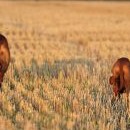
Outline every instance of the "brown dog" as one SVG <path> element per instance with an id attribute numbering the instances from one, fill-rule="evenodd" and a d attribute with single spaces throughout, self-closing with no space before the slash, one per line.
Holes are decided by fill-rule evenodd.
<path id="1" fill-rule="evenodd" d="M 1 34 L 0 35 L 0 87 L 1 89 L 1 85 L 3 80 L 4 75 L 8 68 L 10 60 L 10 53 L 8 45 L 8 42 L 6 38 Z"/>
<path id="2" fill-rule="evenodd" d="M 112 73 L 113 75 L 110 77 L 109 82 L 112 86 L 113 84 L 113 91 L 115 95 L 116 96 L 120 97 L 120 94 L 125 93 L 126 93 L 127 99 L 127 106 L 129 102 L 129 100 L 128 102 L 129 98 L 128 95 L 129 97 L 130 85 L 130 62 L 128 58 L 123 57 L 123 58 L 118 59 L 114 65 L 113 64 Z"/>

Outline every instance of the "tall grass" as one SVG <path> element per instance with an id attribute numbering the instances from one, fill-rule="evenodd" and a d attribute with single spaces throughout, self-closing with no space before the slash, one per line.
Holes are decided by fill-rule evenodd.
<path id="1" fill-rule="evenodd" d="M 1 117 L 4 117 L 11 122 L 12 126 L 18 129 L 23 129 L 29 125 L 35 129 L 84 129 L 121 129 L 125 129 L 127 124 L 129 123 L 128 114 L 126 111 L 126 104 L 123 98 L 120 100 L 112 104 L 111 100 L 112 98 L 112 92 L 111 88 L 108 84 L 107 66 L 110 64 L 106 61 L 95 62 L 95 60 L 90 60 L 84 59 L 64 61 L 56 61 L 52 64 L 46 61 L 42 65 L 38 66 L 36 61 L 33 59 L 30 65 L 22 67 L 18 70 L 14 67 L 12 73 L 12 77 L 6 76 L 3 85 L 1 95 L 1 104 L 0 113 Z M 104 62 L 104 65 L 101 63 Z"/>
<path id="2" fill-rule="evenodd" d="M 111 68 L 116 59 L 124 56 L 130 58 L 129 34 L 130 22 L 129 3 L 125 2 L 120 3 L 112 2 L 66 2 L 26 2 L 18 1 L 20 2 L 0 1 L 0 11 L 1 15 L 0 20 L 0 32 L 8 38 L 11 54 L 11 62 L 8 70 L 4 78 L 0 95 L 0 130 L 10 129 L 15 130 L 85 130 L 124 130 L 129 129 L 130 123 L 129 114 L 127 110 L 125 98 L 121 95 L 121 99 L 114 102 L 111 100 L 113 97 L 112 87 L 109 85 L 108 80 L 111 73 Z"/>

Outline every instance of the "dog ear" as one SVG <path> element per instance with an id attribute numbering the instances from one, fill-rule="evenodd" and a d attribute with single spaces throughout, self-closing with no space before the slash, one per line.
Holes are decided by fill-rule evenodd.
<path id="1" fill-rule="evenodd" d="M 0 62 L 0 71 L 2 71 L 2 64 Z"/>
<path id="2" fill-rule="evenodd" d="M 111 76 L 109 79 L 110 86 L 111 85 L 113 85 L 115 80 L 114 81 L 114 76 Z"/>

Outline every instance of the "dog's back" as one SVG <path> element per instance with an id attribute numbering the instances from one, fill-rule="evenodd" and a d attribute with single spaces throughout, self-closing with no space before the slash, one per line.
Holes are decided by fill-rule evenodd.
<path id="1" fill-rule="evenodd" d="M 0 34 L 0 59 L 1 71 L 5 73 L 8 67 L 10 60 L 10 53 L 8 45 L 8 41 L 7 40 L 4 36 Z"/>
<path id="2" fill-rule="evenodd" d="M 0 35 L 0 86 L 1 88 L 1 84 L 3 80 L 4 75 L 8 68 L 10 60 L 10 53 L 8 45 L 8 42 L 6 38 L 1 34 Z"/>

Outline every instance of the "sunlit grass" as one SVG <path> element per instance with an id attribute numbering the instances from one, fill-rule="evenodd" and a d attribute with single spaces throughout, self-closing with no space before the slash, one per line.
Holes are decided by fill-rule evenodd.
<path id="1" fill-rule="evenodd" d="M 40 66 L 37 65 L 36 61 L 32 60 L 30 65 L 20 69 L 16 71 L 14 68 L 13 73 L 13 80 L 7 75 L 4 81 L 1 95 L 1 106 L 0 110 L 1 112 L 1 116 L 4 116 L 11 121 L 12 125 L 13 125 L 18 129 L 24 129 L 24 123 L 31 122 L 31 126 L 35 126 L 35 129 L 97 129 L 101 129 L 102 127 L 105 129 L 114 129 L 120 126 L 112 124 L 115 122 L 120 124 L 123 130 L 127 121 L 126 105 L 122 97 L 116 104 L 111 104 L 112 93 L 106 79 L 106 67 L 108 67 L 109 63 L 104 61 L 104 66 L 102 66 L 101 62 L 95 63 L 95 60 L 79 59 L 80 60 L 58 61 L 52 64 L 46 61 Z M 17 78 L 15 78 L 15 73 L 16 75 Z"/>
<path id="2" fill-rule="evenodd" d="M 130 24 L 129 20 L 130 16 L 129 7 L 129 3 L 92 2 L 44 2 L 18 2 L 0 1 L 0 11 L 1 15 L 0 20 L 0 32 L 8 38 L 11 54 L 11 62 L 8 70 L 4 78 L 0 95 L 0 130 L 10 129 L 27 130 L 108 130 L 126 130 L 130 122 L 127 111 L 125 99 L 123 96 L 119 101 L 113 102 L 111 100 L 113 96 L 112 89 L 108 82 L 109 77 L 111 74 L 111 68 L 116 59 L 123 56 L 130 58 L 130 48 L 129 43 L 130 39 L 129 35 L 130 31 Z M 6 15 L 8 11 L 8 18 Z"/>

